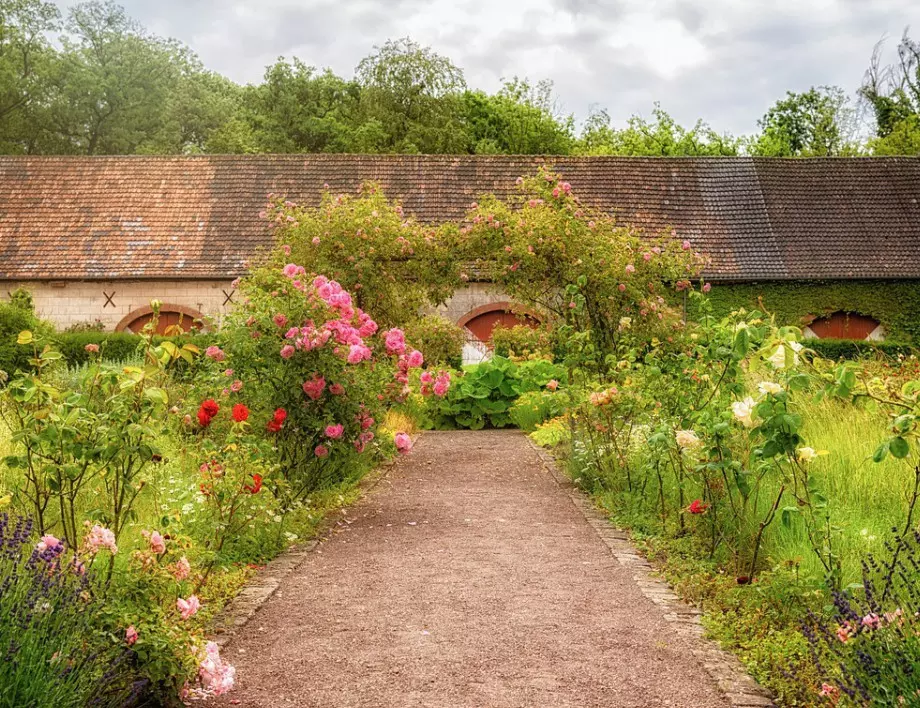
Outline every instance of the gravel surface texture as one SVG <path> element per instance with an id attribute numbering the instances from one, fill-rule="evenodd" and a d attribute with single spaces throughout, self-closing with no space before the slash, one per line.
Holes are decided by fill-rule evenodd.
<path id="1" fill-rule="evenodd" d="M 370 707 L 582 707 L 683 706 L 697 708 L 728 705 L 692 651 L 691 640 L 676 634 L 658 607 L 641 593 L 629 569 L 619 564 L 565 492 L 549 474 L 522 433 L 498 431 L 425 433 L 414 448 L 363 501 L 349 509 L 334 533 L 297 568 L 224 650 L 224 656 L 238 667 L 237 689 L 213 704 L 270 707 L 295 706 L 333 708 Z"/>

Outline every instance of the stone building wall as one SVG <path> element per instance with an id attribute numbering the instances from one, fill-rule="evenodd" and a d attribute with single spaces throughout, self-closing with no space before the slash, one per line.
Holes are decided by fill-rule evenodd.
<path id="1" fill-rule="evenodd" d="M 443 305 L 435 308 L 434 312 L 456 323 L 463 317 L 472 311 L 483 306 L 493 303 L 509 301 L 510 297 L 499 288 L 491 284 L 476 282 L 456 291 L 452 297 Z"/>
<path id="2" fill-rule="evenodd" d="M 156 299 L 167 305 L 178 305 L 198 312 L 219 322 L 221 316 L 231 308 L 232 304 L 225 304 L 226 294 L 231 292 L 230 279 L 210 281 L 202 280 L 124 280 L 102 281 L 50 281 L 4 282 L 0 289 L 0 294 L 4 299 L 19 286 L 32 293 L 38 315 L 63 330 L 75 324 L 102 321 L 106 329 L 111 331 L 128 315 L 149 305 L 151 300 Z"/>

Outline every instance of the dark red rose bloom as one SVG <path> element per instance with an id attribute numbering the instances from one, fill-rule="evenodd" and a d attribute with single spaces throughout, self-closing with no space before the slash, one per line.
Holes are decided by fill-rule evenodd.
<path id="1" fill-rule="evenodd" d="M 197 416 L 199 423 L 202 427 L 207 427 L 210 425 L 212 418 L 207 413 L 202 406 L 198 411 Z"/>
<path id="2" fill-rule="evenodd" d="M 269 432 L 275 433 L 279 432 L 282 428 L 282 424 L 274 420 L 267 421 L 266 427 Z"/>
<path id="3" fill-rule="evenodd" d="M 252 474 L 253 483 L 244 485 L 244 490 L 251 494 L 257 494 L 261 490 L 262 486 L 262 476 L 258 474 Z"/>
<path id="4" fill-rule="evenodd" d="M 273 420 L 279 424 L 283 424 L 287 417 L 287 411 L 283 408 L 279 408 L 274 411 Z"/>
<path id="5" fill-rule="evenodd" d="M 232 413 L 233 420 L 237 422 L 243 422 L 247 420 L 249 416 L 249 410 L 245 404 L 239 403 L 233 406 Z"/>
<path id="6" fill-rule="evenodd" d="M 709 508 L 709 504 L 703 503 L 700 499 L 696 499 L 691 503 L 687 509 L 688 512 L 692 514 L 703 514 Z"/>
<path id="7" fill-rule="evenodd" d="M 200 411 L 204 411 L 207 416 L 211 418 L 215 417 L 219 411 L 219 405 L 212 399 L 207 399 L 202 403 L 200 407 Z"/>

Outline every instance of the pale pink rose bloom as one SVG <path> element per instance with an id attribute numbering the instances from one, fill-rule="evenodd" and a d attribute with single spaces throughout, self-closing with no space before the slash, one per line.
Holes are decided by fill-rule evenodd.
<path id="1" fill-rule="evenodd" d="M 315 447 L 314 453 L 317 458 L 323 458 L 327 457 L 329 453 L 329 448 L 321 444 Z"/>
<path id="2" fill-rule="evenodd" d="M 99 353 L 99 345 L 94 343 L 86 344 L 84 348 L 88 353 Z"/>
<path id="3" fill-rule="evenodd" d="M 403 432 L 395 433 L 394 440 L 397 450 L 401 454 L 406 454 L 412 449 L 412 441 L 410 436 Z"/>
<path id="4" fill-rule="evenodd" d="M 635 272 L 635 266 L 632 264 L 627 264 L 625 268 L 625 272 L 628 274 L 631 274 Z"/>
<path id="5" fill-rule="evenodd" d="M 421 374 L 420 379 L 421 383 L 425 384 L 429 384 L 433 382 L 434 378 L 432 372 L 426 371 Z"/>
<path id="6" fill-rule="evenodd" d="M 417 350 L 413 350 L 408 357 L 408 363 L 409 367 L 413 368 L 417 368 L 423 366 L 424 358 L 421 352 Z"/>
<path id="7" fill-rule="evenodd" d="M 199 665 L 199 680 L 206 693 L 205 697 L 226 695 L 233 687 L 235 680 L 235 668 L 220 657 L 219 648 L 215 642 L 208 642 L 205 648 L 204 655 Z"/>
<path id="8" fill-rule="evenodd" d="M 186 620 L 196 614 L 200 607 L 200 602 L 196 595 L 191 595 L 187 600 L 180 597 L 177 600 L 176 606 L 183 620 Z"/>
<path id="9" fill-rule="evenodd" d="M 226 356 L 224 352 L 216 345 L 212 345 L 207 348 L 205 352 L 206 356 L 216 361 L 220 362 L 224 360 Z"/>
<path id="10" fill-rule="evenodd" d="M 290 345 L 284 345 L 280 351 L 280 356 L 286 360 L 291 358 L 294 354 L 296 350 L 294 346 Z"/>
<path id="11" fill-rule="evenodd" d="M 96 524 L 91 529 L 85 542 L 88 552 L 94 555 L 102 548 L 108 548 L 112 554 L 117 553 L 118 549 L 115 540 L 114 533 L 110 530 Z"/>
<path id="12" fill-rule="evenodd" d="M 552 391 L 556 391 L 558 389 L 559 383 L 557 380 L 553 379 L 547 383 L 546 388 Z"/>
<path id="13" fill-rule="evenodd" d="M 681 247 L 685 251 L 686 251 L 690 250 L 691 246 L 691 244 L 688 240 L 684 240 Z"/>
<path id="14" fill-rule="evenodd" d="M 130 625 L 126 630 L 125 635 L 125 641 L 129 646 L 133 646 L 136 642 L 139 636 L 137 631 L 134 625 Z"/>
<path id="15" fill-rule="evenodd" d="M 153 530 L 150 534 L 148 539 L 151 551 L 158 555 L 166 552 L 166 545 L 165 540 L 159 532 Z"/>
<path id="16" fill-rule="evenodd" d="M 61 545 L 61 541 L 57 537 L 47 534 L 42 536 L 40 540 L 36 545 L 36 550 L 41 553 L 49 549 L 54 549 Z"/>
<path id="17" fill-rule="evenodd" d="M 178 562 L 173 567 L 172 573 L 175 578 L 180 581 L 184 580 L 189 576 L 191 569 L 190 563 L 186 557 L 182 556 Z"/>
<path id="18" fill-rule="evenodd" d="M 344 432 L 344 426 L 341 424 L 336 424 L 334 425 L 330 425 L 325 428 L 325 434 L 327 438 L 334 439 L 339 439 L 343 436 Z"/>
<path id="19" fill-rule="evenodd" d="M 449 390 L 451 381 L 449 372 L 445 372 L 439 375 L 433 386 L 433 391 L 436 396 L 441 397 L 445 396 Z"/>

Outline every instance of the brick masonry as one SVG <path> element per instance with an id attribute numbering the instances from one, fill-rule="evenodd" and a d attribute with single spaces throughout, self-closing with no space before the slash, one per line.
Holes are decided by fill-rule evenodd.
<path id="1" fill-rule="evenodd" d="M 218 325 L 222 316 L 233 306 L 225 303 L 226 293 L 231 293 L 230 280 L 222 280 L 120 280 L 98 281 L 6 281 L 0 294 L 4 298 L 20 286 L 32 293 L 38 315 L 63 330 L 75 324 L 102 321 L 107 330 L 114 330 L 120 321 L 129 314 L 150 304 L 154 298 L 164 303 L 182 306 L 197 311 Z M 111 295 L 111 301 L 107 301 L 106 294 Z"/>

